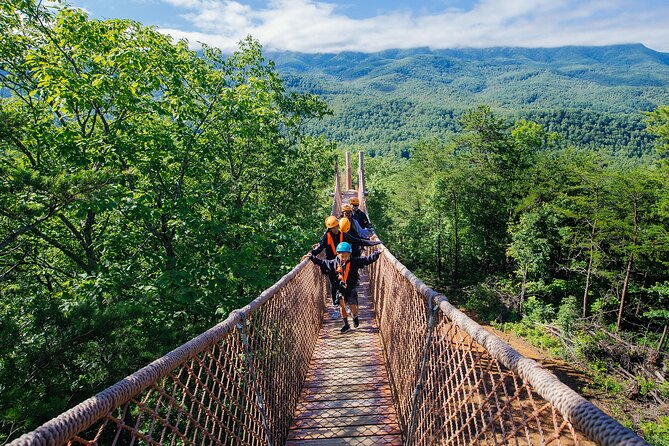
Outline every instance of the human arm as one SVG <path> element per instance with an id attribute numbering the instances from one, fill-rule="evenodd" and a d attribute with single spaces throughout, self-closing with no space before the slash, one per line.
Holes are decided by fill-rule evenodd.
<path id="1" fill-rule="evenodd" d="M 327 261 L 316 256 L 310 253 L 308 258 L 313 262 L 311 263 L 313 263 L 322 268 L 326 268 L 327 270 Z"/>
<path id="2" fill-rule="evenodd" d="M 315 244 L 312 248 L 312 249 L 310 253 L 313 255 L 318 255 L 325 247 L 327 242 L 326 239 L 326 235 L 324 234 L 321 238 L 318 244 Z"/>
<path id="3" fill-rule="evenodd" d="M 368 256 L 359 257 L 358 260 L 360 267 L 368 265 L 376 261 L 380 256 L 383 251 L 383 247 L 381 249 Z"/>
<path id="4" fill-rule="evenodd" d="M 347 233 L 346 235 L 345 233 L 345 241 L 346 241 L 352 244 L 354 243 L 359 245 L 362 246 L 373 246 L 378 245 L 382 243 L 380 240 L 373 240 L 361 238 L 352 235 Z"/>

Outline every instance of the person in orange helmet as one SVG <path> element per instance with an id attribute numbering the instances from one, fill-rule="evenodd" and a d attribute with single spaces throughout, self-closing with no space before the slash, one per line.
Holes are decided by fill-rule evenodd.
<path id="1" fill-rule="evenodd" d="M 351 204 L 346 204 L 342 206 L 342 213 L 340 218 L 347 218 L 351 222 L 350 233 L 355 237 L 360 238 L 369 239 L 371 235 L 366 229 L 362 228 L 358 222 L 353 218 L 353 213 Z"/>
<path id="2" fill-rule="evenodd" d="M 359 208 L 360 204 L 360 201 L 358 197 L 353 197 L 349 199 L 349 203 L 352 209 L 352 218 L 359 223 L 360 227 L 369 231 L 373 233 L 373 229 L 366 213 Z"/>
<path id="3" fill-rule="evenodd" d="M 361 250 L 360 246 L 375 246 L 382 242 L 358 238 L 349 233 L 350 223 L 349 219 L 343 218 L 339 222 L 336 217 L 331 215 L 325 219 L 326 230 L 318 243 L 312 246 L 311 254 L 315 256 L 325 250 L 325 259 L 331 260 L 337 257 L 336 246 L 342 242 L 347 242 L 352 246 L 355 252 L 359 254 Z M 330 288 L 333 304 L 337 305 L 336 293 L 338 280 L 335 274 L 329 274 Z M 326 275 L 327 271 L 321 268 L 322 272 Z"/>

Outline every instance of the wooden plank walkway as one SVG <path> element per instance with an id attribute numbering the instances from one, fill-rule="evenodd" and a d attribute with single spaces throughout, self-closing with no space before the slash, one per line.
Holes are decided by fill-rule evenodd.
<path id="1" fill-rule="evenodd" d="M 360 307 L 360 325 L 357 329 L 353 327 L 350 315 L 351 330 L 343 335 L 339 330 L 343 324 L 338 311 L 330 304 L 325 313 L 323 326 L 287 439 L 286 446 L 324 446 L 347 445 L 365 446 L 378 445 L 402 445 L 402 440 L 389 386 L 378 328 L 368 297 L 368 277 L 364 268 L 361 272 L 358 291 Z"/>

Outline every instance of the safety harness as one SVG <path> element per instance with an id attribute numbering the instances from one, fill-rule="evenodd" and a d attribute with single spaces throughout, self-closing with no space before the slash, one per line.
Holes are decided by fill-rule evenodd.
<path id="1" fill-rule="evenodd" d="M 331 233 L 328 229 L 327 234 L 327 242 L 328 244 L 331 248 L 334 255 L 336 256 L 337 252 L 336 247 Z M 344 236 L 343 232 L 339 232 L 339 243 L 343 242 Z"/>
<path id="2" fill-rule="evenodd" d="M 338 278 L 341 283 L 345 286 L 347 285 L 347 281 L 349 272 L 350 270 L 351 264 L 350 259 L 345 265 L 343 269 L 341 264 L 338 264 L 336 270 L 338 274 Z"/>

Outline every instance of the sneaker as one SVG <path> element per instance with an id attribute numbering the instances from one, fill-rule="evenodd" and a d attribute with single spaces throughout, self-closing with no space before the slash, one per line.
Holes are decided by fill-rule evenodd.
<path id="1" fill-rule="evenodd" d="M 350 326 L 349 324 L 345 324 L 340 330 L 341 333 L 344 333 L 350 330 Z"/>
<path id="2" fill-rule="evenodd" d="M 359 325 L 359 320 L 358 316 L 357 316 L 353 318 L 353 324 L 356 329 Z"/>

